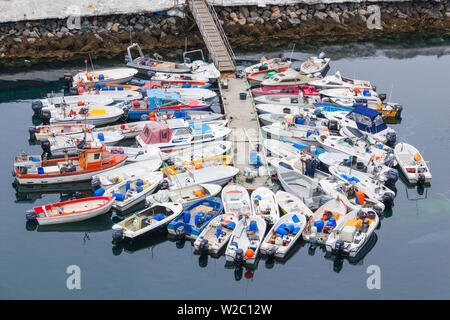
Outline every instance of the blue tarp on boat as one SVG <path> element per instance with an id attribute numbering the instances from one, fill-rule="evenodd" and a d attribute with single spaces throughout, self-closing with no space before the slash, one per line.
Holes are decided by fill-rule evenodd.
<path id="1" fill-rule="evenodd" d="M 347 116 L 355 121 L 359 130 L 375 134 L 384 130 L 388 128 L 383 118 L 381 113 L 373 109 L 364 107 L 357 107 L 351 111 Z"/>

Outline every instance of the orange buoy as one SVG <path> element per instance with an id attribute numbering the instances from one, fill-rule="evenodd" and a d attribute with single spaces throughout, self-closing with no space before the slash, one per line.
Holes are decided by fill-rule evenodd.
<path id="1" fill-rule="evenodd" d="M 125 124 L 121 124 L 120 128 L 123 129 L 125 129 Z"/>
<path id="2" fill-rule="evenodd" d="M 249 270 L 248 269 L 245 273 L 245 275 L 244 275 L 246 279 L 252 279 L 253 277 L 253 272 Z"/>
<path id="3" fill-rule="evenodd" d="M 255 252 L 251 249 L 247 249 L 245 253 L 246 257 L 251 258 L 254 256 Z"/>
<path id="4" fill-rule="evenodd" d="M 80 106 L 84 105 L 83 101 L 78 101 L 77 105 L 78 103 L 78 106 Z"/>
<path id="5" fill-rule="evenodd" d="M 357 191 L 356 193 L 355 191 L 356 200 L 357 204 L 362 205 L 364 204 L 365 194 L 363 192 L 359 191 Z"/>
<path id="6" fill-rule="evenodd" d="M 195 165 L 195 169 L 202 169 L 202 163 L 196 163 Z"/>

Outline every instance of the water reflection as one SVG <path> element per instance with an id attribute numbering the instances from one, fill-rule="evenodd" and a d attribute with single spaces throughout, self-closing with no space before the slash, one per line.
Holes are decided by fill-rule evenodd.
<path id="1" fill-rule="evenodd" d="M 59 200 L 60 202 L 74 199 L 88 197 L 93 195 L 92 190 L 90 182 L 67 183 L 61 184 L 37 185 L 20 185 L 15 181 L 11 184 L 16 191 L 16 198 L 15 202 L 18 203 L 34 203 L 37 199 L 41 199 L 44 195 L 49 194 L 59 194 Z"/>
<path id="2" fill-rule="evenodd" d="M 153 249 L 157 246 L 163 243 L 168 240 L 168 234 L 165 229 L 161 229 L 147 235 L 145 234 L 138 238 L 133 241 L 127 240 L 122 241 L 112 244 L 112 251 L 113 255 L 117 256 L 124 252 L 131 254 L 141 251 L 146 250 L 150 251 L 152 259 L 154 258 L 154 253 Z"/>

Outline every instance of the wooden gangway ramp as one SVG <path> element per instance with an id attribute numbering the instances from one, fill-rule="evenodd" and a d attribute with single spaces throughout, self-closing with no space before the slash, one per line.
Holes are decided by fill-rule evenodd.
<path id="1" fill-rule="evenodd" d="M 264 174 L 268 170 L 264 154 L 261 149 L 258 153 L 258 145 L 260 148 L 262 142 L 262 138 L 258 119 L 247 80 L 243 78 L 230 77 L 226 79 L 228 88 L 224 89 L 218 82 L 225 116 L 229 121 L 228 127 L 233 130 L 229 139 L 233 142 L 234 154 L 233 165 L 241 170 L 235 180 L 251 191 L 260 186 L 265 186 L 270 187 L 272 183 L 269 176 Z M 257 152 L 263 164 L 259 170 L 254 166 L 250 158 L 251 152 Z M 259 174 L 249 181 L 245 175 L 251 169 Z M 248 97 L 244 100 L 240 99 L 240 93 L 246 93 Z"/>
<path id="2" fill-rule="evenodd" d="M 233 52 L 217 16 L 217 15 L 213 6 L 208 4 L 206 0 L 188 0 L 190 10 L 196 22 L 210 55 L 213 60 L 216 67 L 222 74 L 227 73 L 234 73 L 236 70 L 235 58 Z"/>

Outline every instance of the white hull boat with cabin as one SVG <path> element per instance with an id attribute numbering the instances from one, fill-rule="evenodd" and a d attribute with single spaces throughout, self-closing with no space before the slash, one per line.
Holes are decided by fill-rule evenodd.
<path id="1" fill-rule="evenodd" d="M 251 197 L 251 202 L 253 215 L 260 216 L 265 220 L 268 225 L 272 225 L 276 223 L 280 218 L 280 214 L 278 204 L 274 193 L 269 189 L 265 187 L 258 187 L 252 192 Z"/>
<path id="2" fill-rule="evenodd" d="M 423 158 L 420 152 L 413 146 L 409 144 L 405 143 L 400 143 L 395 146 L 394 151 L 394 155 L 397 162 L 403 173 L 410 183 L 428 183 L 432 180 L 432 175 L 426 162 Z"/>
<path id="3" fill-rule="evenodd" d="M 182 204 L 183 208 L 187 207 L 198 201 L 203 200 L 210 197 L 214 197 L 218 195 L 222 189 L 221 185 L 215 184 L 194 184 L 189 186 L 172 190 L 168 189 L 160 190 L 157 192 L 148 196 L 145 200 L 150 204 L 166 202 L 178 202 Z"/>

